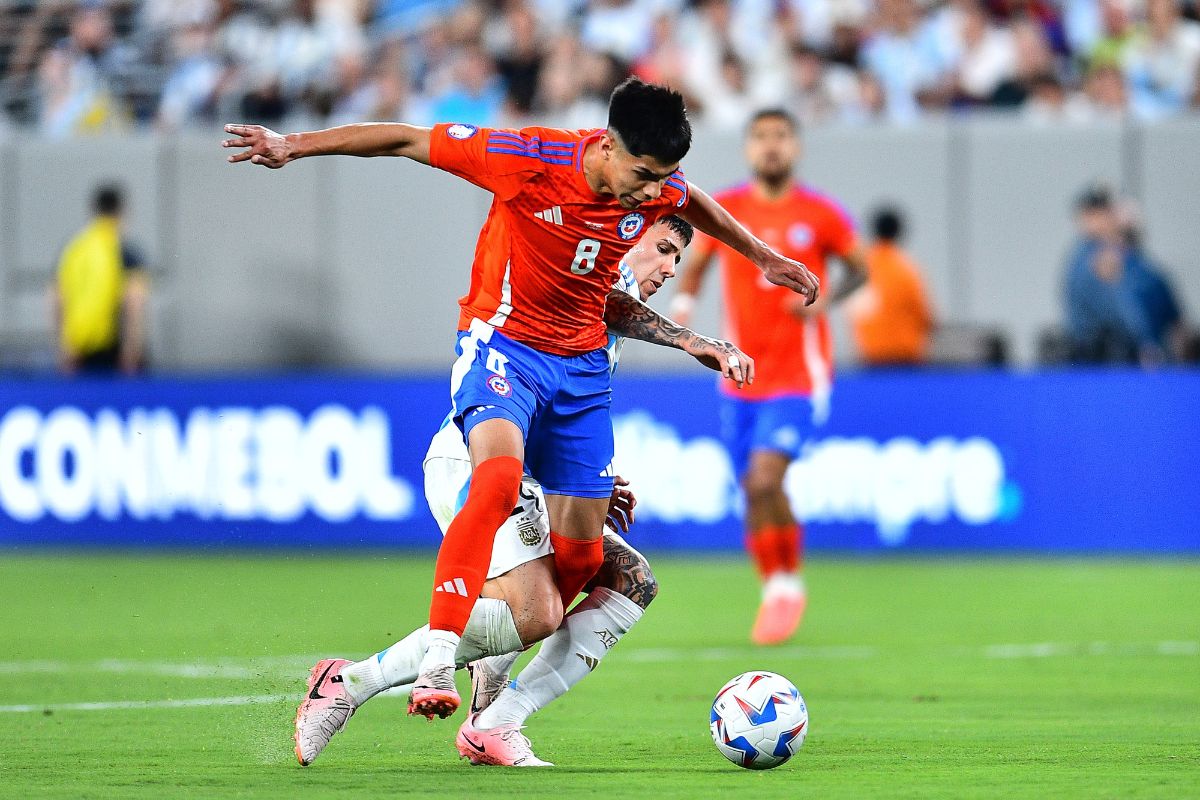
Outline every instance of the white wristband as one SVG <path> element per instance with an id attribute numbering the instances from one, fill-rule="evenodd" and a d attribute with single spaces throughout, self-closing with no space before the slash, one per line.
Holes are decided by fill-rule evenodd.
<path id="1" fill-rule="evenodd" d="M 677 293 L 672 299 L 669 308 L 669 313 L 672 317 L 676 316 L 689 314 L 693 311 L 696 304 L 696 297 L 689 293 Z"/>

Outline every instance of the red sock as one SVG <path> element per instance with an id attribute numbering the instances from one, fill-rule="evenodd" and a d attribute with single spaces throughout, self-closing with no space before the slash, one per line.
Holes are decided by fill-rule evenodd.
<path id="1" fill-rule="evenodd" d="M 757 568 L 761 577 L 765 579 L 780 569 L 779 558 L 779 549 L 776 545 L 775 528 L 771 526 L 765 526 L 756 530 L 748 532 L 745 539 L 746 548 Z"/>
<path id="2" fill-rule="evenodd" d="M 803 566 L 803 527 L 796 522 L 790 525 L 776 526 L 775 531 L 775 541 L 781 570 L 791 573 L 799 572 Z"/>
<path id="3" fill-rule="evenodd" d="M 429 622 L 431 630 L 451 631 L 461 636 L 475 602 L 485 582 L 496 532 L 516 506 L 522 473 L 522 462 L 517 458 L 501 456 L 482 461 L 473 471 L 466 502 L 449 526 L 438 553 Z"/>
<path id="4" fill-rule="evenodd" d="M 589 540 L 569 539 L 551 531 L 550 537 L 554 548 L 554 563 L 557 577 L 556 583 L 562 598 L 564 613 L 568 608 L 589 581 L 593 578 L 604 562 L 602 536 Z"/>

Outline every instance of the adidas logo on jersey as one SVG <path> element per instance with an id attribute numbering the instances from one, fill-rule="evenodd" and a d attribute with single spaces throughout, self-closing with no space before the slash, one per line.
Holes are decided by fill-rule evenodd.
<path id="1" fill-rule="evenodd" d="M 559 226 L 563 225 L 561 209 L 558 205 L 554 207 L 537 212 L 533 215 L 539 219 Z"/>
<path id="2" fill-rule="evenodd" d="M 451 581 L 447 581 L 435 588 L 435 592 L 442 592 L 456 594 L 465 597 L 469 597 L 465 584 L 462 578 L 455 578 Z"/>
<path id="3" fill-rule="evenodd" d="M 592 656 L 581 653 L 576 653 L 577 656 L 586 664 L 590 671 L 594 671 L 600 660 Z"/>

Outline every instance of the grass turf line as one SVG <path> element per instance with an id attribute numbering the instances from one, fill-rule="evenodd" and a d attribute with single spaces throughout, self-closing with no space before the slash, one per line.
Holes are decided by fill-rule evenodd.
<path id="1" fill-rule="evenodd" d="M 1180 797 L 1200 795 L 1200 564 L 1193 561 L 827 561 L 817 557 L 809 567 L 810 611 L 793 647 L 755 650 L 745 642 L 757 599 L 755 582 L 742 560 L 654 559 L 663 589 L 646 617 L 589 679 L 531 721 L 528 731 L 539 755 L 561 765 L 546 771 L 472 769 L 456 759 L 451 743 L 459 718 L 431 724 L 405 717 L 403 703 L 384 698 L 365 706 L 313 767 L 300 769 L 291 756 L 292 701 L 239 706 L 0 714 L 0 795 L 16 797 L 325 797 L 357 792 L 419 797 L 829 797 Z M 302 653 L 361 656 L 382 648 L 424 621 L 432 558 L 367 554 L 356 557 L 7 555 L 0 564 L 0 629 L 7 632 L 0 705 L 158 700 L 301 693 L 305 670 L 290 657 Z M 706 711 L 717 688 L 732 675 L 753 667 L 778 671 L 797 683 L 811 708 L 812 734 L 797 759 L 777 770 L 754 774 L 725 763 L 709 742 Z M 163 665 L 229 665 L 227 670 L 181 675 Z M 21 673 L 20 662 L 49 663 L 54 669 Z"/>

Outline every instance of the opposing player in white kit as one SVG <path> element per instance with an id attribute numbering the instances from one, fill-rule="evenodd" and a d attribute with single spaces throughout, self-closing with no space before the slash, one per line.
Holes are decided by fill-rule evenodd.
<path id="1" fill-rule="evenodd" d="M 590 593 L 564 618 L 553 574 L 548 514 L 541 487 L 527 475 L 521 485 L 519 505 L 497 533 L 484 591 L 476 602 L 456 655 L 458 666 L 472 664 L 472 710 L 457 737 L 458 752 L 478 765 L 543 766 L 520 731 L 523 720 L 587 676 L 614 644 L 638 621 L 658 589 L 646 559 L 614 532 L 604 537 L 604 564 L 588 588 Z M 730 359 L 742 362 L 745 376 L 753 377 L 754 361 L 729 343 L 702 337 L 665 319 L 642 303 L 672 277 L 682 251 L 692 239 L 691 225 L 676 217 L 667 217 L 650 226 L 622 262 L 619 280 L 609 297 L 606 319 L 612 333 L 609 343 L 610 366 L 615 369 L 624 335 L 686 350 L 710 368 L 728 367 Z M 362 703 L 386 688 L 408 684 L 416 678 L 428 631 L 426 625 L 387 650 L 352 665 L 339 659 L 322 661 L 314 669 L 309 698 L 299 709 L 296 721 L 297 758 L 310 764 Z M 434 438 L 425 459 L 426 497 L 443 533 L 466 495 L 471 477 L 471 460 L 454 423 L 448 421 Z M 627 490 L 617 487 L 610 508 L 610 525 L 626 529 L 632 520 L 634 500 Z M 539 652 L 510 687 L 507 673 L 527 643 L 545 640 Z M 721 353 L 719 361 L 710 355 L 715 349 Z M 322 669 L 332 677 L 316 677 Z"/>

